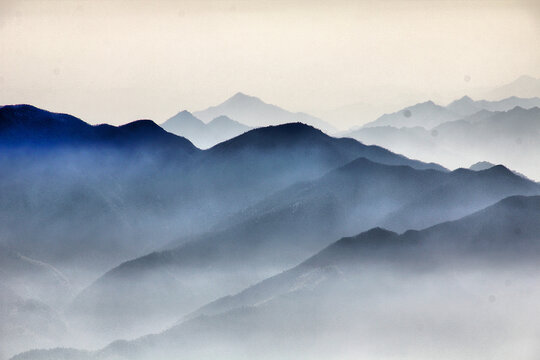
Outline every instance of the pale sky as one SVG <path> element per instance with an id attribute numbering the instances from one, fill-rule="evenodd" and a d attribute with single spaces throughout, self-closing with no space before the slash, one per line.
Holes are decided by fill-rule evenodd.
<path id="1" fill-rule="evenodd" d="M 293 111 L 316 112 L 357 102 L 392 103 L 402 99 L 448 101 L 473 89 L 502 85 L 524 74 L 540 77 L 540 6 L 534 1 L 286 1 L 49 1 L 37 0 L 15 1 L 0 0 L 0 104 L 28 103 L 53 111 L 70 113 L 92 123 L 106 122 L 120 124 L 142 118 L 150 118 L 159 123 L 183 109 L 196 111 L 221 102 L 239 91 L 255 96 Z"/>

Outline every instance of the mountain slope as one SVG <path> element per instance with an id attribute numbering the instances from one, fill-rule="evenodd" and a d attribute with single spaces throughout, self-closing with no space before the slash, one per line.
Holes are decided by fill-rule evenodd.
<path id="1" fill-rule="evenodd" d="M 149 120 L 140 120 L 117 127 L 106 125 L 91 126 L 83 121 L 70 115 L 54 113 L 39 109 L 29 105 L 8 105 L 0 107 L 0 138 L 2 147 L 17 147 L 28 146 L 51 147 L 84 147 L 93 146 L 134 149 L 144 147 L 146 151 L 152 151 L 169 153 L 174 151 L 176 156 L 193 154 L 198 151 L 188 140 L 166 132 L 153 122 Z"/>
<path id="2" fill-rule="evenodd" d="M 540 254 L 540 196 L 513 196 L 458 220 L 442 223 L 420 231 L 408 231 L 400 235 L 394 232 L 379 228 L 375 228 L 352 237 L 342 238 L 295 267 L 271 278 L 265 280 L 233 296 L 224 297 L 201 308 L 187 317 L 192 318 L 202 315 L 213 315 L 240 307 L 253 306 L 286 293 L 294 289 L 301 278 L 317 269 L 321 270 L 331 266 L 339 266 L 342 270 L 347 266 L 365 266 L 369 263 L 406 262 L 422 261 L 431 267 L 435 262 L 442 266 L 447 266 L 454 261 L 463 262 L 468 258 L 474 259 L 495 257 L 500 260 L 503 256 L 515 261 L 520 261 L 526 259 L 534 261 Z"/>
<path id="3" fill-rule="evenodd" d="M 379 228 L 339 240 L 291 269 L 253 285 L 234 295 L 219 299 L 201 308 L 166 331 L 129 341 L 116 341 L 98 351 L 82 354 L 91 359 L 140 359 L 163 358 L 209 359 L 214 356 L 243 357 L 261 357 L 265 359 L 304 356 L 317 359 L 332 357 L 347 358 L 380 356 L 391 358 L 401 353 L 386 346 L 389 342 L 407 349 L 407 355 L 417 359 L 430 359 L 436 354 L 445 359 L 461 358 L 467 354 L 474 354 L 475 358 L 489 359 L 525 339 L 532 339 L 539 326 L 523 327 L 523 323 L 536 306 L 538 284 L 525 275 L 538 270 L 537 260 L 540 255 L 540 197 L 513 196 L 458 220 L 444 223 L 419 231 L 407 231 L 401 235 Z M 38 360 L 59 352 L 69 359 L 75 359 L 74 350 L 33 351 L 17 356 L 13 360 Z M 455 337 L 454 328 L 466 333 Z M 516 277 L 519 281 L 502 280 Z M 450 321 L 452 337 L 448 335 Z"/>
<path id="4" fill-rule="evenodd" d="M 427 164 L 409 159 L 376 146 L 366 146 L 352 139 L 333 138 L 310 126 L 299 123 L 291 123 L 282 125 L 253 129 L 237 137 L 221 143 L 202 153 L 197 162 L 186 176 L 186 183 L 197 185 L 189 193 L 200 203 L 213 203 L 215 207 L 203 208 L 200 215 L 204 217 L 213 212 L 225 212 L 217 207 L 221 204 L 225 204 L 227 212 L 233 213 L 253 204 L 271 194 L 298 182 L 312 180 L 335 168 L 343 165 L 359 157 L 364 157 L 376 162 L 392 165 L 407 165 L 421 169 L 431 169 L 446 170 L 436 164 Z"/>
<path id="5" fill-rule="evenodd" d="M 181 314 L 197 304 L 218 296 L 227 290 L 221 286 L 228 283 L 231 288 L 240 288 L 266 274 L 279 271 L 326 245 L 325 241 L 361 231 L 382 223 L 396 230 L 425 227 L 441 221 L 459 218 L 510 195 L 539 193 L 539 186 L 504 169 L 498 168 L 477 172 L 462 169 L 451 174 L 432 170 L 418 170 L 405 166 L 387 166 L 360 158 L 314 181 L 294 185 L 233 216 L 208 233 L 197 237 L 192 241 L 172 249 L 154 253 L 125 263 L 110 271 L 79 295 L 74 304 L 74 311 L 83 313 L 89 309 L 96 309 L 96 303 L 110 317 L 102 317 L 106 325 L 111 319 L 109 309 L 116 309 L 116 316 L 131 320 L 122 324 L 127 330 L 137 318 L 133 314 L 145 314 L 151 318 L 168 318 L 167 314 L 174 313 Z M 205 277 L 205 288 L 193 279 L 194 274 Z"/>
<path id="6" fill-rule="evenodd" d="M 56 265 L 60 262 L 78 261 L 79 268 L 109 266 L 113 263 L 139 253 L 148 246 L 144 228 L 152 221 L 162 222 L 153 218 L 158 212 L 174 203 L 178 196 L 164 196 L 169 192 L 173 195 L 179 188 L 161 188 L 163 180 L 155 177 L 155 173 L 181 172 L 200 151 L 187 140 L 166 132 L 152 121 L 141 120 L 117 127 L 108 125 L 92 126 L 70 115 L 53 113 L 27 105 L 8 105 L 0 108 L 0 187 L 2 194 L 0 201 L 0 241 L 21 252 Z M 164 198 L 156 200 L 156 192 L 158 188 Z"/>

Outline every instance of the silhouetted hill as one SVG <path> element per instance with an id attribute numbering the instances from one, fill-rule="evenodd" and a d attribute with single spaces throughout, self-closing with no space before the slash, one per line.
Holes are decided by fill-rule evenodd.
<path id="1" fill-rule="evenodd" d="M 174 151 L 178 157 L 184 154 L 192 154 L 198 151 L 188 140 L 166 132 L 151 120 L 140 120 L 117 127 L 106 125 L 91 126 L 83 121 L 70 115 L 49 112 L 29 105 L 7 105 L 0 108 L 0 138 L 2 147 L 10 146 L 17 147 L 29 146 L 52 147 L 87 147 L 91 146 L 110 147 L 120 149 L 124 148 L 132 150 L 144 147 L 146 151 L 158 152 L 163 151 L 169 152 Z"/>
<path id="2" fill-rule="evenodd" d="M 225 204 L 229 213 L 240 210 L 275 192 L 300 181 L 312 180 L 327 172 L 359 157 L 363 157 L 379 163 L 394 165 L 408 165 L 420 169 L 431 168 L 441 170 L 446 170 L 436 164 L 426 164 L 409 159 L 376 146 L 366 146 L 352 139 L 334 138 L 311 126 L 299 123 L 280 125 L 254 129 L 239 136 L 219 144 L 201 153 L 186 179 L 191 184 L 196 184 L 196 188 L 190 191 L 193 197 L 204 203 L 204 198 L 209 198 L 209 202 L 216 204 Z M 212 211 L 223 211 L 207 209 L 200 216 L 204 216 Z"/>

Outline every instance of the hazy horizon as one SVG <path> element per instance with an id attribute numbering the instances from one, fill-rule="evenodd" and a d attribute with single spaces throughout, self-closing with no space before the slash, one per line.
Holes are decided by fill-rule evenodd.
<path id="1" fill-rule="evenodd" d="M 512 1 L 432 2 L 422 1 L 354 2 L 340 1 L 329 5 L 322 2 L 286 1 L 191 1 L 154 3 L 142 1 L 3 1 L 0 5 L 0 94 L 3 104 L 28 103 L 54 111 L 71 113 L 90 123 L 121 124 L 146 117 L 160 123 L 182 110 L 198 111 L 222 102 L 237 92 L 242 92 L 292 111 L 301 111 L 317 115 L 327 110 L 357 103 L 394 108 L 430 99 L 444 104 L 456 98 L 508 83 L 522 75 L 540 76 L 540 49 L 534 45 L 540 30 L 539 5 L 532 1 Z M 334 122 L 334 127 L 345 128 L 355 124 Z"/>

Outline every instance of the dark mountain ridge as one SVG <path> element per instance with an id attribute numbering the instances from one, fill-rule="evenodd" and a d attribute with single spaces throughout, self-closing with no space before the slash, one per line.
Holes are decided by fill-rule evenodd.
<path id="1" fill-rule="evenodd" d="M 92 126 L 77 118 L 67 114 L 53 113 L 28 105 L 7 105 L 0 108 L 0 143 L 2 147 L 13 147 L 36 146 L 44 147 L 63 146 L 79 147 L 92 146 L 134 149 L 140 147 L 145 147 L 146 151 L 156 151 L 162 149 L 174 151 L 178 157 L 183 153 L 192 154 L 199 150 L 187 139 L 169 134 L 151 120 L 140 120 L 116 127 L 104 124 Z"/>

